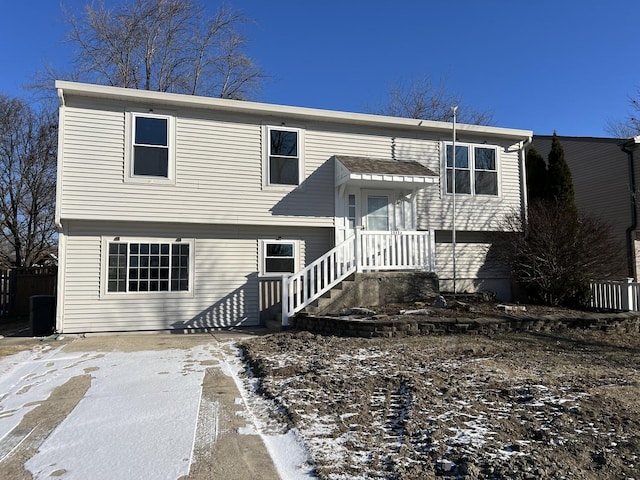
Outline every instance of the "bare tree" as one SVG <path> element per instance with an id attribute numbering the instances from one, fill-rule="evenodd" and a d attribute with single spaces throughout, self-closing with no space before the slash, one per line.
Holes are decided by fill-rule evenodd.
<path id="1" fill-rule="evenodd" d="M 54 114 L 34 111 L 31 107 L 21 100 L 0 95 L 0 264 L 5 267 L 14 266 L 31 266 L 44 258 L 56 241 L 54 221 L 57 141 L 57 122 Z"/>
<path id="2" fill-rule="evenodd" d="M 625 120 L 608 120 L 605 125 L 605 131 L 616 138 L 629 138 L 638 135 L 640 132 L 640 87 L 637 87 L 635 97 L 629 96 L 629 103 L 631 107 L 631 111 Z"/>
<path id="3" fill-rule="evenodd" d="M 549 305 L 578 306 L 587 307 L 590 296 L 590 279 L 611 278 L 612 274 L 619 271 L 623 261 L 619 248 L 610 233 L 610 225 L 583 212 L 578 213 L 561 202 L 553 200 L 536 200 L 529 205 L 528 216 L 525 220 L 519 213 L 509 216 L 505 219 L 504 230 L 511 232 L 521 232 L 499 236 L 495 236 L 494 240 L 502 257 L 509 261 L 514 279 L 522 286 L 531 299 Z"/>
<path id="4" fill-rule="evenodd" d="M 84 15 L 79 18 L 67 13 L 66 18 L 70 27 L 69 40 L 78 47 L 75 59 L 78 78 L 95 83 L 130 88 L 240 99 L 247 97 L 258 88 L 265 75 L 241 49 L 247 41 L 238 33 L 237 28 L 248 20 L 241 14 L 223 5 L 212 18 L 207 15 L 204 5 L 196 0 L 134 0 L 116 9 L 107 9 L 102 1 L 85 6 Z"/>
<path id="5" fill-rule="evenodd" d="M 399 81 L 391 87 L 386 103 L 377 109 L 376 113 L 392 116 L 418 119 L 442 121 L 450 121 L 452 117 L 452 106 L 458 106 L 457 115 L 457 120 L 462 123 L 482 125 L 493 125 L 493 113 L 475 110 L 465 105 L 460 96 L 449 91 L 445 79 L 440 79 L 439 83 L 434 83 L 429 76 L 425 76 L 408 82 Z"/>

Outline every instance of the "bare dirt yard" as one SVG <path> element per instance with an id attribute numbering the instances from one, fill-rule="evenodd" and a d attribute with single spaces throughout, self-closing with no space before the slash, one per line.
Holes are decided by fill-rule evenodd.
<path id="1" fill-rule="evenodd" d="M 296 430 L 309 451 L 319 479 L 391 478 L 396 479 L 456 478 L 471 479 L 639 479 L 640 472 L 640 335 L 571 329 L 560 332 L 505 333 L 490 337 L 472 334 L 365 339 L 315 335 L 307 332 L 285 332 L 248 340 L 240 344 L 255 379 L 257 391 L 276 405 L 281 421 Z"/>

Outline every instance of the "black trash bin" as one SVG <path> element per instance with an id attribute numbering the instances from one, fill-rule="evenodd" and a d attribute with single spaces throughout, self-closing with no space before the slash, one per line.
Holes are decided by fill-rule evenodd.
<path id="1" fill-rule="evenodd" d="M 30 320 L 32 335 L 35 336 L 45 336 L 50 335 L 54 332 L 55 326 L 55 296 L 51 295 L 36 295 L 30 297 Z"/>

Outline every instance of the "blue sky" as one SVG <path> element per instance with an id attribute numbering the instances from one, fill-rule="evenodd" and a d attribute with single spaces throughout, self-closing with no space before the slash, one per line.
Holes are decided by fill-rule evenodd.
<path id="1" fill-rule="evenodd" d="M 640 85 L 640 64 L 636 56 L 640 45 L 634 25 L 638 2 L 630 0 L 602 1 L 538 0 L 534 2 L 498 0 L 444 2 L 413 0 L 226 0 L 229 4 L 255 21 L 244 29 L 250 41 L 246 51 L 270 76 L 256 99 L 263 102 L 357 112 L 367 111 L 384 100 L 392 83 L 429 74 L 434 81 L 445 77 L 449 89 L 461 95 L 465 103 L 476 109 L 492 111 L 497 126 L 534 130 L 535 133 L 583 136 L 608 136 L 604 128 L 608 119 L 622 119 L 629 114 L 629 98 Z M 35 71 L 47 62 L 60 70 L 70 67 L 71 47 L 63 42 L 66 29 L 58 0 L 29 0 L 20 2 L 4 1 L 0 36 L 0 94 L 26 96 L 20 87 L 30 82 Z M 78 12 L 86 0 L 64 0 L 65 6 Z M 207 4 L 218 5 L 218 1 L 204 0 Z"/>

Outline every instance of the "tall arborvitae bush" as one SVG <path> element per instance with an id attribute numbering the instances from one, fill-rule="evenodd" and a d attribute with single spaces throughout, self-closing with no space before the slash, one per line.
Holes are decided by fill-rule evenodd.
<path id="1" fill-rule="evenodd" d="M 575 201 L 575 195 L 571 171 L 565 157 L 564 150 L 558 138 L 556 132 L 554 132 L 550 151 L 548 157 L 547 189 L 546 198 L 551 201 L 555 201 L 560 205 L 570 211 L 577 212 Z"/>
<path id="2" fill-rule="evenodd" d="M 547 169 L 545 160 L 536 149 L 533 147 L 527 151 L 526 160 L 527 189 L 529 201 L 535 201 L 545 198 L 547 187 Z"/>
<path id="3" fill-rule="evenodd" d="M 594 278 L 605 278 L 613 265 L 622 261 L 620 251 L 610 234 L 610 225 L 577 210 L 572 177 L 560 140 L 554 131 L 547 167 L 542 156 L 533 147 L 528 151 L 526 159 L 527 187 L 529 202 L 525 219 L 516 213 L 507 219 L 504 230 L 520 233 L 504 237 L 500 244 L 502 254 L 509 259 L 513 277 L 527 295 L 530 301 L 556 306 L 587 307 L 590 299 L 590 280 Z"/>

